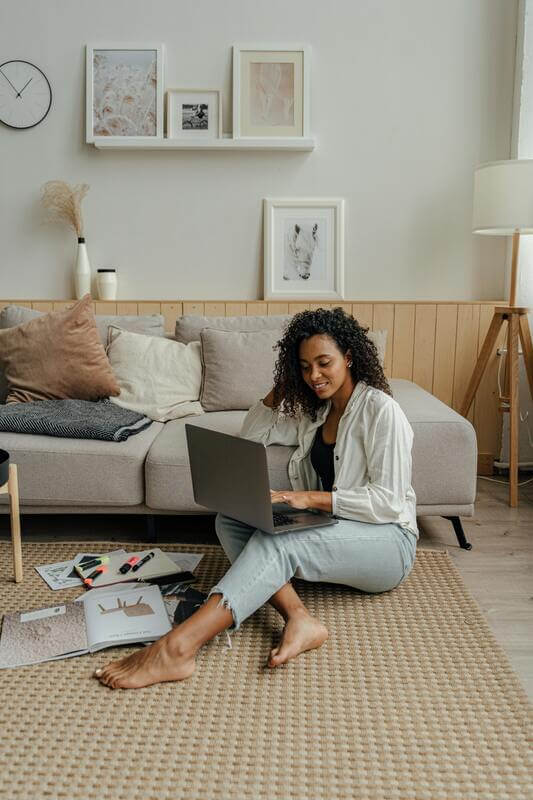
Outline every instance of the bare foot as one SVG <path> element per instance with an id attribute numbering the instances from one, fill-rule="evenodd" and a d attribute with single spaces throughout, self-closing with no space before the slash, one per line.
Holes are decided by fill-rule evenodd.
<path id="1" fill-rule="evenodd" d="M 275 667 L 308 650 L 320 647 L 327 639 L 329 634 L 327 628 L 315 618 L 308 613 L 306 609 L 301 609 L 289 617 L 284 628 L 281 641 L 278 647 L 272 648 L 268 662 L 268 667 Z"/>
<path id="2" fill-rule="evenodd" d="M 186 679 L 192 675 L 195 669 L 195 652 L 184 648 L 173 630 L 153 644 L 123 659 L 112 662 L 102 669 L 95 670 L 94 676 L 110 688 L 141 688 L 160 682 Z"/>

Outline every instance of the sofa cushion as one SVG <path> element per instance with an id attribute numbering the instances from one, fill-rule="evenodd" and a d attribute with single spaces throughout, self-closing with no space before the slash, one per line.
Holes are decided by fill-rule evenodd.
<path id="1" fill-rule="evenodd" d="M 447 505 L 462 507 L 465 514 L 474 502 L 476 493 L 477 447 L 475 431 L 470 422 L 422 388 L 405 379 L 390 379 L 390 383 L 394 397 L 402 408 L 414 431 L 412 483 L 417 499 L 417 507 L 425 507 L 425 513 L 431 513 L 431 506 L 437 506 L 437 513 L 445 513 Z M 146 464 L 147 505 L 153 508 L 187 511 L 199 511 L 203 508 L 194 503 L 184 426 L 187 420 L 178 420 L 167 424 L 150 449 Z M 274 445 L 267 447 L 267 458 L 272 489 L 288 488 L 289 484 L 287 467 L 290 456 L 295 448 Z M 191 420 L 193 424 L 238 435 L 246 412 L 242 411 L 210 412 Z"/>
<path id="2" fill-rule="evenodd" d="M 469 421 L 437 398 L 411 381 L 403 379 L 389 379 L 394 397 L 404 412 L 414 432 L 412 459 L 413 488 L 417 498 L 417 505 L 471 504 L 475 502 L 477 483 L 477 440 L 475 430 Z"/>
<path id="3" fill-rule="evenodd" d="M 228 331 L 205 328 L 201 331 L 201 346 L 203 373 L 200 401 L 204 411 L 211 412 L 216 411 L 249 409 L 260 398 L 266 396 L 272 387 L 274 366 L 277 354 L 273 347 L 282 336 L 282 330 L 238 331 Z"/>
<path id="4" fill-rule="evenodd" d="M 10 453 L 12 463 L 17 464 L 21 504 L 45 506 L 128 506 L 142 504 L 145 496 L 144 465 L 150 446 L 163 427 L 161 423 L 154 422 L 148 428 L 123 442 L 70 439 L 25 434 L 5 433 L 0 434 L 0 447 Z M 7 502 L 6 496 L 0 496 L 0 502 Z"/>
<path id="5" fill-rule="evenodd" d="M 123 329 L 152 336 L 164 336 L 164 318 L 160 313 L 150 315 L 95 315 L 96 324 L 101 342 L 105 347 L 108 342 L 108 326 L 116 325 Z M 39 317 L 46 313 L 24 307 L 13 305 L 9 305 L 0 310 L 0 330 L 13 327 Z M 3 368 L 0 365 L 0 402 L 5 402 L 7 395 L 8 387 Z"/>
<path id="6" fill-rule="evenodd" d="M 111 399 L 116 405 L 142 413 L 154 420 L 162 422 L 190 415 L 198 415 L 204 413 L 199 401 L 202 376 L 202 367 L 200 355 L 200 343 L 195 342 L 185 345 L 165 338 L 142 335 L 110 326 L 109 330 L 110 342 L 107 349 L 107 355 L 120 387 L 120 395 Z"/>
<path id="7" fill-rule="evenodd" d="M 7 402 L 25 402 L 37 400 L 70 398 L 92 400 L 119 394 L 119 388 L 99 337 L 89 294 L 71 308 L 42 315 L 23 324 L 0 331 L 0 362 L 4 367 L 9 387 Z"/>
<path id="8" fill-rule="evenodd" d="M 287 322 L 291 319 L 291 315 L 230 316 L 226 317 L 218 316 L 209 317 L 197 315 L 184 315 L 176 320 L 175 337 L 177 341 L 187 344 L 192 341 L 199 341 L 201 331 L 205 328 L 230 331 L 282 330 Z"/>
<path id="9" fill-rule="evenodd" d="M 188 423 L 235 435 L 239 434 L 246 412 L 242 411 L 209 412 L 199 417 L 177 420 L 166 423 L 151 447 L 146 462 L 146 503 L 150 508 L 172 511 L 205 511 L 205 507 L 197 505 L 194 501 L 184 424 Z M 277 446 L 267 447 L 267 459 L 272 488 L 278 489 L 287 488 L 287 467 L 292 448 Z"/>

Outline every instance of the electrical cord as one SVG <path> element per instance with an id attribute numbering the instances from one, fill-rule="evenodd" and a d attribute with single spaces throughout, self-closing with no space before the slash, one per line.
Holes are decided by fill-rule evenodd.
<path id="1" fill-rule="evenodd" d="M 509 485 L 509 480 L 500 480 L 487 477 L 488 476 L 477 475 L 477 479 L 478 478 L 505 485 Z M 517 484 L 518 488 L 519 487 L 523 486 L 533 481 L 533 477 Z"/>

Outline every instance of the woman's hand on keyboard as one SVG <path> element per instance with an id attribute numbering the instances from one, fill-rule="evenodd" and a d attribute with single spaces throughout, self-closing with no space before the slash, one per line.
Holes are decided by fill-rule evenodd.
<path id="1" fill-rule="evenodd" d="M 310 508 L 311 497 L 311 493 L 306 491 L 294 491 L 290 490 L 282 491 L 276 491 L 270 490 L 272 503 L 286 503 L 297 509 L 306 509 Z"/>

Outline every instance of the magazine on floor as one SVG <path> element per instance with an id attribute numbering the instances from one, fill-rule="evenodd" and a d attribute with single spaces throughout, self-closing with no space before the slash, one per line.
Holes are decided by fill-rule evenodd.
<path id="1" fill-rule="evenodd" d="M 0 641 L 0 668 L 16 667 L 81 655 L 121 644 L 145 643 L 155 641 L 172 629 L 159 587 L 142 583 L 130 584 L 102 589 L 93 589 L 74 601 L 43 608 L 5 614 Z"/>

